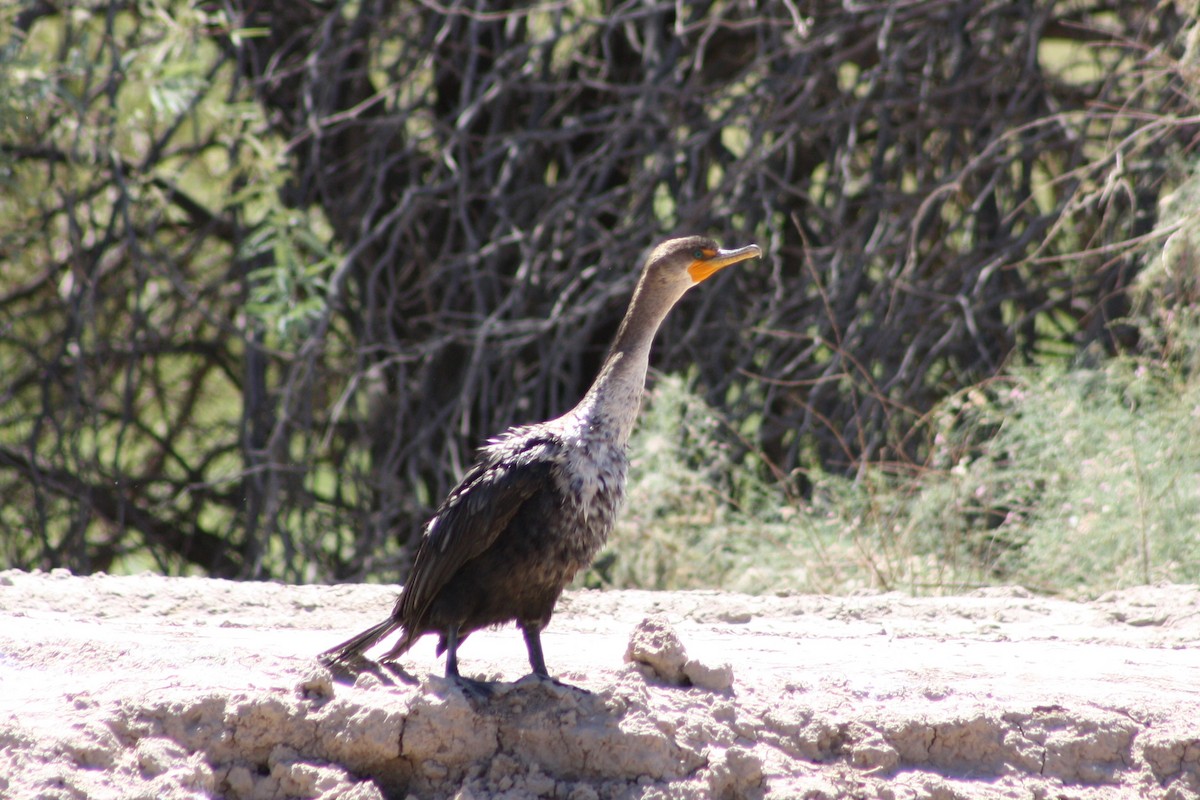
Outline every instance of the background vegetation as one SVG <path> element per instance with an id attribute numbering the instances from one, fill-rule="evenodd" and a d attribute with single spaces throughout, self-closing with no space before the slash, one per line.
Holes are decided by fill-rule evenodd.
<path id="1" fill-rule="evenodd" d="M 638 486 L 613 545 L 585 580 L 599 584 L 841 590 L 867 586 L 929 591 L 1009 581 L 1054 591 L 1150 580 L 1200 580 L 1196 242 L 1197 18 L 1190 4 L 1056 1 L 530 3 L 510 10 L 484 2 L 26 2 L 0 11 L 0 561 L 18 567 L 156 571 L 309 581 L 397 577 L 412 537 L 487 434 L 568 409 L 589 384 L 623 311 L 642 253 L 671 232 L 709 231 L 730 245 L 758 241 L 765 259 L 723 275 L 677 308 L 660 337 L 654 361 L 663 374 L 635 450 Z"/>

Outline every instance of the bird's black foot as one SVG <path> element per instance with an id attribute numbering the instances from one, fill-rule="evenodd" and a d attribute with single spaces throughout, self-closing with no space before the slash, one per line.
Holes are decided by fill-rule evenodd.
<path id="1" fill-rule="evenodd" d="M 515 685 L 538 685 L 563 689 L 587 695 L 593 694 L 588 690 L 565 682 L 545 674 L 535 672 L 528 675 L 517 681 Z"/>
<path id="2" fill-rule="evenodd" d="M 459 675 L 447 678 L 459 687 L 468 698 L 478 701 L 489 701 L 496 693 L 496 687 L 494 683 L 464 677 Z"/>
<path id="3" fill-rule="evenodd" d="M 450 626 L 447 630 L 443 641 L 446 652 L 446 660 L 445 679 L 459 686 L 467 697 L 480 701 L 489 700 L 495 693 L 495 686 L 488 682 L 466 678 L 460 675 L 458 667 L 457 649 L 463 637 L 456 626 Z"/>

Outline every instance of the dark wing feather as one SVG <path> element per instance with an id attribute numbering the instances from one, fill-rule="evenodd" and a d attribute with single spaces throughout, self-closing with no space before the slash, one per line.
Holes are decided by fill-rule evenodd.
<path id="1" fill-rule="evenodd" d="M 472 467 L 446 499 L 426 528 L 409 577 L 398 600 L 395 616 L 409 629 L 417 628 L 429 605 L 439 592 L 462 566 L 488 549 L 526 501 L 549 484 L 554 464 L 552 457 L 558 451 L 559 443 L 547 438 L 507 437 L 484 449 L 481 460 Z"/>

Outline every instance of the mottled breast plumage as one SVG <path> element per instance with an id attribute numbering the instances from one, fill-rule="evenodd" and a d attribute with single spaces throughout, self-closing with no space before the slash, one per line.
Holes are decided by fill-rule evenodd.
<path id="1" fill-rule="evenodd" d="M 587 565 L 603 545 L 614 523 L 624 495 L 624 485 L 628 462 L 624 446 L 612 441 L 583 415 L 569 414 L 542 424 L 515 428 L 492 440 L 486 448 L 488 459 L 524 464 L 549 463 L 553 489 L 560 495 L 560 513 L 545 522 L 552 530 L 545 532 L 558 540 L 552 548 L 571 562 L 574 570 Z"/>

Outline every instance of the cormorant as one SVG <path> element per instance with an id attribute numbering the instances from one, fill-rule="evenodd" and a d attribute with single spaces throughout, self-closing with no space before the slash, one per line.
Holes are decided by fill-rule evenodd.
<path id="1" fill-rule="evenodd" d="M 687 290 L 727 266 L 762 254 L 757 244 L 726 251 L 708 237 L 693 236 L 666 241 L 651 251 L 614 341 L 592 386 L 578 405 L 564 415 L 542 423 L 509 428 L 482 447 L 477 460 L 426 525 L 410 572 L 389 618 L 323 654 L 329 662 L 349 662 L 395 630 L 403 634 L 382 660 L 395 660 L 425 634 L 439 634 L 438 653 L 446 651 L 446 678 L 458 679 L 458 647 L 471 632 L 515 620 L 523 633 L 533 674 L 549 679 L 539 639 L 563 590 L 579 570 L 589 565 L 611 531 L 623 496 L 627 465 L 626 444 L 640 407 L 652 341 L 665 316 Z"/>

